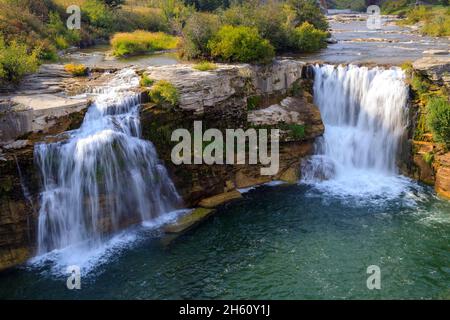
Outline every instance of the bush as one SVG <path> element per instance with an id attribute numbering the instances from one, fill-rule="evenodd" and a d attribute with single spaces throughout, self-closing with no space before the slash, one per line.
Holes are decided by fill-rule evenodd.
<path id="1" fill-rule="evenodd" d="M 0 77 L 3 82 L 19 83 L 20 81 L 26 74 L 36 72 L 39 65 L 39 58 L 40 50 L 39 48 L 29 51 L 26 45 L 19 43 L 14 40 L 7 45 L 0 34 Z"/>
<path id="2" fill-rule="evenodd" d="M 225 61 L 236 62 L 245 62 L 266 63 L 272 60 L 275 54 L 273 46 L 268 41 L 260 36 L 256 28 L 241 26 L 234 27 L 234 26 L 227 25 L 222 27 L 214 37 L 209 41 L 208 46 L 212 56 Z"/>
<path id="3" fill-rule="evenodd" d="M 154 80 L 149 78 L 147 75 L 143 74 L 141 77 L 140 82 L 140 86 L 143 87 L 147 87 L 151 86 L 154 82 Z"/>
<path id="4" fill-rule="evenodd" d="M 303 52 L 313 52 L 325 47 L 326 47 L 326 43 L 327 33 L 323 31 L 317 29 L 311 24 L 305 21 L 303 24 L 295 29 L 292 36 L 292 44 L 293 48 Z"/>
<path id="5" fill-rule="evenodd" d="M 164 80 L 160 80 L 154 84 L 149 93 L 150 99 L 155 103 L 159 105 L 168 104 L 172 106 L 176 106 L 179 101 L 179 95 L 177 89 L 169 82 Z"/>
<path id="6" fill-rule="evenodd" d="M 411 86 L 415 92 L 416 92 L 421 96 L 425 94 L 429 91 L 430 86 L 427 82 L 426 80 L 422 79 L 423 78 L 419 75 L 414 73 L 412 76 L 411 82 Z"/>
<path id="7" fill-rule="evenodd" d="M 47 24 L 48 32 L 50 36 L 53 40 L 55 44 L 58 49 L 65 49 L 72 45 L 78 44 L 80 40 L 80 33 L 76 30 L 70 30 L 65 26 L 57 12 L 53 11 L 49 13 L 49 21 Z"/>
<path id="8" fill-rule="evenodd" d="M 446 36 L 450 36 L 450 12 L 445 16 L 443 16 L 439 15 L 435 17 L 430 21 L 425 23 L 421 30 L 421 33 L 430 36 L 437 37 Z"/>
<path id="9" fill-rule="evenodd" d="M 423 160 L 429 165 L 431 166 L 434 159 L 434 154 L 430 152 L 427 152 L 422 155 Z"/>
<path id="10" fill-rule="evenodd" d="M 434 97 L 430 99 L 427 105 L 427 124 L 433 134 L 433 139 L 438 142 L 444 143 L 448 149 L 450 146 L 450 104 L 446 98 L 442 97 Z"/>
<path id="11" fill-rule="evenodd" d="M 193 68 L 200 71 L 208 71 L 217 69 L 217 65 L 213 63 L 207 61 L 203 61 L 194 65 Z"/>
<path id="12" fill-rule="evenodd" d="M 290 26 L 288 19 L 287 11 L 283 3 L 274 1 L 269 1 L 266 3 L 259 3 L 256 5 L 251 2 L 244 3 L 239 5 L 237 3 L 221 13 L 221 18 L 224 24 L 236 26 L 242 25 L 249 27 L 257 27 L 260 36 L 268 40 L 279 51 L 287 49 L 288 45 Z"/>
<path id="13" fill-rule="evenodd" d="M 83 4 L 81 8 L 88 18 L 91 25 L 95 27 L 106 28 L 111 28 L 112 24 L 112 12 L 105 3 L 99 0 L 86 0 Z"/>
<path id="14" fill-rule="evenodd" d="M 179 39 L 176 37 L 160 32 L 156 32 L 156 33 L 139 30 L 129 33 L 116 33 L 111 40 L 111 44 L 113 49 L 113 54 L 117 56 L 124 56 L 132 54 L 138 54 L 151 52 L 159 50 L 176 49 Z"/>
<path id="15" fill-rule="evenodd" d="M 291 20 L 295 22 L 295 26 L 301 26 L 304 22 L 308 22 L 311 24 L 317 29 L 324 31 L 328 30 L 328 23 L 325 16 L 317 5 L 315 0 L 288 0 L 288 4 L 292 15 Z"/>
<path id="16" fill-rule="evenodd" d="M 70 73 L 75 76 L 86 76 L 88 73 L 88 68 L 82 64 L 68 64 L 64 66 L 64 69 L 69 73 Z"/>
<path id="17" fill-rule="evenodd" d="M 180 53 L 181 57 L 188 59 L 198 58 L 200 57 L 205 58 L 210 55 L 208 43 L 215 33 L 216 34 L 220 27 L 220 22 L 218 16 L 207 13 L 194 13 L 187 21 L 183 29 L 183 38 L 181 44 Z"/>

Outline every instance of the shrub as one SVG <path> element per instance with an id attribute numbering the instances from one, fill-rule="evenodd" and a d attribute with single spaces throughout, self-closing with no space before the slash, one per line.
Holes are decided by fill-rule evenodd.
<path id="1" fill-rule="evenodd" d="M 247 110 L 251 111 L 252 110 L 257 109 L 255 108 L 259 107 L 262 102 L 262 97 L 260 96 L 251 96 L 247 98 Z"/>
<path id="2" fill-rule="evenodd" d="M 176 49 L 179 40 L 178 38 L 161 32 L 156 32 L 156 33 L 139 30 L 129 33 L 116 33 L 111 40 L 111 44 L 113 49 L 113 54 L 117 56 L 124 56 L 132 54 L 137 54 L 151 52 L 159 50 Z"/>
<path id="3" fill-rule="evenodd" d="M 288 46 L 290 27 L 288 20 L 287 12 L 283 3 L 274 1 L 269 1 L 266 3 L 258 3 L 258 5 L 254 5 L 254 3 L 248 2 L 241 4 L 235 4 L 221 13 L 221 18 L 224 24 L 236 26 L 242 25 L 249 27 L 256 27 L 261 37 L 269 40 L 276 50 L 285 50 Z"/>
<path id="4" fill-rule="evenodd" d="M 400 67 L 403 71 L 407 72 L 411 72 L 413 70 L 413 66 L 411 61 L 406 61 L 402 63 Z"/>
<path id="5" fill-rule="evenodd" d="M 302 25 L 304 22 L 308 22 L 314 26 L 317 29 L 324 31 L 328 30 L 328 23 L 325 16 L 317 5 L 315 0 L 288 0 L 287 2 L 290 9 L 292 15 L 291 20 L 295 22 L 296 26 Z"/>
<path id="6" fill-rule="evenodd" d="M 105 3 L 99 0 L 86 0 L 83 4 L 81 8 L 88 18 L 90 23 L 95 27 L 106 28 L 111 28 L 112 24 L 112 15 L 111 11 Z"/>
<path id="7" fill-rule="evenodd" d="M 82 64 L 68 64 L 64 66 L 64 69 L 69 73 L 70 73 L 75 76 L 86 76 L 88 73 L 88 68 Z"/>
<path id="8" fill-rule="evenodd" d="M 155 103 L 159 105 L 168 104 L 174 106 L 178 104 L 179 100 L 179 95 L 177 90 L 175 86 L 174 86 L 169 82 L 164 80 L 160 80 L 153 85 L 149 93 L 150 99 Z"/>
<path id="9" fill-rule="evenodd" d="M 433 18 L 434 19 L 425 23 L 421 30 L 421 33 L 427 35 L 435 37 L 446 36 L 450 36 L 450 12 L 445 16 L 441 16 L 439 15 Z"/>
<path id="10" fill-rule="evenodd" d="M 200 71 L 208 71 L 217 69 L 217 65 L 211 62 L 206 61 L 202 61 L 194 65 L 193 68 Z"/>
<path id="11" fill-rule="evenodd" d="M 208 43 L 215 33 L 216 34 L 220 27 L 220 22 L 218 16 L 207 13 L 194 13 L 187 21 L 183 29 L 183 38 L 181 43 L 180 54 L 183 58 L 189 59 L 202 57 L 206 57 L 210 55 Z"/>
<path id="12" fill-rule="evenodd" d="M 14 40 L 7 45 L 0 34 L 0 76 L 3 81 L 6 82 L 18 83 L 26 74 L 36 72 L 39 65 L 39 58 L 40 50 L 39 48 L 29 51 L 26 45 L 19 43 Z"/>
<path id="13" fill-rule="evenodd" d="M 427 152 L 422 155 L 423 159 L 427 164 L 431 166 L 434 159 L 434 154 L 430 152 Z"/>
<path id="14" fill-rule="evenodd" d="M 289 135 L 293 138 L 297 140 L 303 139 L 305 136 L 305 125 L 293 124 L 281 124 L 280 123 L 279 128 L 283 130 L 289 131 Z"/>
<path id="15" fill-rule="evenodd" d="M 268 40 L 262 38 L 259 34 L 256 28 L 241 26 L 234 27 L 234 26 L 227 25 L 222 27 L 214 37 L 208 42 L 208 47 L 211 51 L 211 55 L 224 61 L 237 62 L 247 62 L 266 63 L 272 60 L 274 56 L 274 49 Z"/>
<path id="16" fill-rule="evenodd" d="M 140 86 L 144 87 L 148 87 L 152 85 L 154 82 L 154 80 L 149 78 L 147 75 L 143 74 L 141 77 L 140 82 Z"/>
<path id="17" fill-rule="evenodd" d="M 423 80 L 421 76 L 416 74 L 413 74 L 411 81 L 411 85 L 414 91 L 416 91 L 419 95 L 420 96 L 426 94 L 429 90 L 429 84 L 424 80 Z"/>
<path id="18" fill-rule="evenodd" d="M 442 97 L 434 97 L 429 100 L 427 107 L 427 125 L 431 130 L 433 134 L 433 139 L 438 142 L 444 143 L 448 149 L 450 146 L 450 104 L 446 98 Z"/>
<path id="19" fill-rule="evenodd" d="M 305 52 L 313 52 L 325 47 L 326 47 L 326 43 L 327 33 L 323 31 L 317 29 L 311 24 L 305 21 L 303 24 L 295 29 L 292 36 L 293 40 L 292 46 L 296 49 Z"/>

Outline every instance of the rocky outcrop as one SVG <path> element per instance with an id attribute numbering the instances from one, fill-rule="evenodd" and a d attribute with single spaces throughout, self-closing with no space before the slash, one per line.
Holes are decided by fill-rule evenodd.
<path id="1" fill-rule="evenodd" d="M 142 136 L 154 143 L 160 157 L 164 162 L 187 206 L 207 206 L 205 198 L 220 199 L 236 194 L 234 190 L 261 184 L 275 180 L 283 180 L 287 182 L 295 182 L 299 179 L 301 159 L 312 152 L 314 139 L 323 133 L 324 128 L 318 108 L 312 103 L 311 88 L 311 80 L 307 79 L 307 68 L 304 63 L 288 59 L 276 61 L 273 65 L 263 66 L 237 65 L 221 65 L 215 70 L 204 72 L 193 69 L 191 65 L 182 65 L 163 67 L 151 67 L 143 72 L 151 79 L 169 81 L 176 86 L 180 95 L 180 105 L 175 108 L 167 108 L 156 106 L 150 103 L 145 104 L 141 111 Z M 227 165 L 186 164 L 174 165 L 171 160 L 171 150 L 176 143 L 169 140 L 174 129 L 183 128 L 193 133 L 193 121 L 202 121 L 203 131 L 209 128 L 216 128 L 223 132 L 227 129 L 241 128 L 245 130 L 250 128 L 259 129 L 279 129 L 281 142 L 279 150 L 280 168 L 276 174 L 269 176 L 261 175 L 260 170 L 262 165 L 239 164 Z"/>
<path id="2" fill-rule="evenodd" d="M 99 85 L 101 75 L 94 75 L 89 78 L 71 78 L 62 69 L 61 65 L 44 66 L 38 74 L 29 76 L 21 87 L 16 90 L 0 96 L 0 270 L 22 263 L 32 256 L 35 250 L 37 221 L 39 208 L 40 176 L 34 162 L 34 145 L 40 142 L 66 139 L 62 133 L 79 127 L 90 103 L 89 99 L 85 97 L 77 98 L 70 97 L 70 91 L 74 88 L 82 88 L 86 92 L 86 87 Z"/>
<path id="3" fill-rule="evenodd" d="M 306 76 L 306 67 L 303 63 L 291 60 L 279 60 L 268 66 L 234 65 L 220 65 L 216 70 L 204 72 L 193 69 L 191 65 L 152 67 L 139 71 L 145 73 L 154 80 L 163 79 L 172 82 L 180 94 L 180 103 L 176 108 L 158 106 L 148 102 L 148 93 L 142 93 L 141 121 L 143 138 L 152 141 L 184 200 L 186 207 L 200 207 L 165 229 L 167 233 L 177 234 L 191 227 L 211 214 L 214 208 L 226 202 L 241 198 L 240 189 L 276 180 L 282 180 L 293 183 L 299 179 L 301 158 L 311 153 L 315 137 L 322 135 L 323 127 L 319 110 L 312 104 L 311 81 Z M 82 92 L 92 92 L 91 88 L 104 84 L 109 76 L 101 74 L 75 80 L 65 76 L 58 66 L 55 77 L 61 81 L 53 81 L 46 75 L 37 76 L 43 81 L 0 98 L 0 172 L 0 270 L 22 263 L 34 254 L 39 203 L 40 177 L 33 160 L 34 144 L 48 140 L 65 139 L 64 131 L 77 128 L 81 123 L 90 101 L 88 96 L 70 96 Z M 260 170 L 263 165 L 220 165 L 192 164 L 174 165 L 171 160 L 171 151 L 174 144 L 170 139 L 174 129 L 185 128 L 192 132 L 194 121 L 202 120 L 204 129 L 217 128 L 222 131 L 228 128 L 256 129 L 280 129 L 281 134 L 279 171 L 271 176 L 262 176 Z M 100 223 L 107 229 L 109 220 Z"/>
<path id="4" fill-rule="evenodd" d="M 412 129 L 410 133 L 412 144 L 411 166 L 409 172 L 411 176 L 429 185 L 434 185 L 436 192 L 444 198 L 450 199 L 450 154 L 443 144 L 435 142 L 432 134 L 428 129 L 426 123 L 426 116 L 427 112 L 426 103 L 420 99 L 420 93 L 416 92 L 412 88 L 411 115 L 411 119 Z M 450 56 L 448 50 L 432 50 L 424 53 L 426 56 L 413 63 L 414 72 L 416 72 L 422 82 L 427 83 L 430 92 L 440 92 L 440 94 L 449 96 L 450 88 Z"/>
<path id="5" fill-rule="evenodd" d="M 434 82 L 439 85 L 444 85 L 448 88 L 450 88 L 450 55 L 449 51 L 434 51 L 432 52 L 428 51 L 428 55 L 414 62 L 413 66 L 415 70 L 425 76 L 430 80 Z"/>

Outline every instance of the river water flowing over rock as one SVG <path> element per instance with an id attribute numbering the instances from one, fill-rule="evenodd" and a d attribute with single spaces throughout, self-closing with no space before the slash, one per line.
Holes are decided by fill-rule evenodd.
<path id="1" fill-rule="evenodd" d="M 139 107 L 140 103 L 138 94 L 132 91 L 139 85 L 139 78 L 132 69 L 124 69 L 117 74 L 106 88 L 96 89 L 98 95 L 88 111 L 80 128 L 69 133 L 69 139 L 58 142 L 37 145 L 35 149 L 35 157 L 42 174 L 43 187 L 38 225 L 38 256 L 56 249 L 71 247 L 68 253 L 69 257 L 83 256 L 100 247 L 104 242 L 107 235 L 133 223 L 152 220 L 167 212 L 173 210 L 179 199 L 178 195 L 151 142 L 140 139 Z"/>
<path id="2" fill-rule="evenodd" d="M 407 105 L 408 91 L 404 79 L 404 73 L 398 68 L 392 68 L 388 70 L 377 68 L 370 69 L 353 65 L 336 67 L 331 65 L 314 67 L 315 77 L 314 90 L 315 102 L 320 108 L 325 128 L 324 136 L 316 141 L 316 155 L 305 161 L 303 169 L 303 181 L 311 183 L 317 183 L 333 192 L 353 195 L 376 196 L 380 194 L 397 195 L 401 190 L 406 179 L 397 176 L 397 169 L 396 162 L 399 145 L 407 125 Z"/>

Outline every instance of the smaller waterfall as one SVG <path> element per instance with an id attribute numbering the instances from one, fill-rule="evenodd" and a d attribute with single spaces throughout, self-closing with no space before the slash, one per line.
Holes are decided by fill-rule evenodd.
<path id="1" fill-rule="evenodd" d="M 370 192 L 380 192 L 385 186 L 387 191 L 395 185 L 390 178 L 397 176 L 396 160 L 399 146 L 407 124 L 407 105 L 408 92 L 404 80 L 405 76 L 402 70 L 398 68 L 387 69 L 359 67 L 353 65 L 336 67 L 331 65 L 315 66 L 314 99 L 320 110 L 325 127 L 324 136 L 317 141 L 315 147 L 315 155 L 303 163 L 302 174 L 302 181 L 309 183 L 322 183 L 325 179 L 324 185 L 338 183 L 333 187 L 338 190 L 351 193 Z M 383 183 L 383 179 L 388 179 L 387 186 Z"/>
<path id="2" fill-rule="evenodd" d="M 173 210 L 179 201 L 179 196 L 164 167 L 159 161 L 154 146 L 148 141 L 140 139 L 139 106 L 139 96 L 132 90 L 139 86 L 139 78 L 132 69 L 124 69 L 118 73 L 106 88 L 98 89 L 98 96 L 90 107 L 80 128 L 69 133 L 69 139 L 54 143 L 37 145 L 35 149 L 35 158 L 43 178 L 43 188 L 38 225 L 38 254 L 43 254 L 53 250 L 83 244 L 84 251 L 101 246 L 107 235 L 131 223 L 152 220 L 169 211 Z"/>

